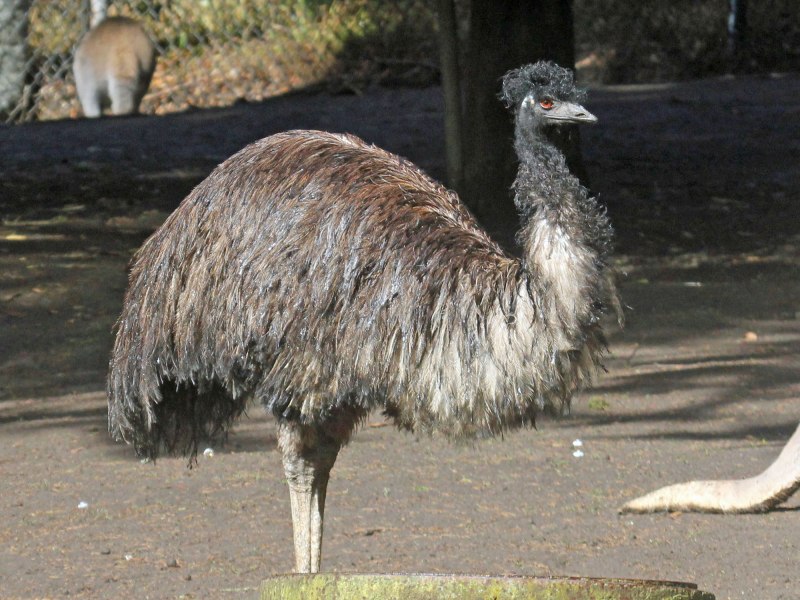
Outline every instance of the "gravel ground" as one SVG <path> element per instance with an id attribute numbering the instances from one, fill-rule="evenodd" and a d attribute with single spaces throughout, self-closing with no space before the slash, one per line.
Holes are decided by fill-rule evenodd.
<path id="1" fill-rule="evenodd" d="M 622 502 L 664 484 L 692 478 L 750 476 L 771 462 L 800 419 L 800 168 L 800 76 L 787 75 L 593 90 L 588 105 L 601 122 L 582 136 L 591 181 L 616 225 L 628 320 L 625 331 L 612 330 L 608 371 L 576 403 L 571 417 L 467 447 L 399 433 L 376 416 L 339 456 L 328 495 L 324 569 L 342 572 L 445 572 L 623 577 L 692 581 L 721 598 L 800 599 L 800 498 L 766 515 L 618 515 Z M 3 598 L 202 598 L 253 597 L 261 578 L 293 567 L 288 496 L 275 447 L 275 427 L 256 406 L 236 428 L 227 444 L 190 471 L 182 458 L 142 466 L 128 449 L 107 439 L 103 387 L 113 321 L 119 313 L 129 255 L 213 166 L 248 142 L 280 130 L 299 127 L 352 132 L 410 158 L 437 177 L 444 175 L 440 91 L 431 89 L 372 90 L 363 96 L 295 95 L 259 104 L 161 117 L 52 122 L 0 128 L 0 587 Z M 572 455 L 578 438 L 584 456 Z M 505 240 L 514 233 L 493 228 Z"/>

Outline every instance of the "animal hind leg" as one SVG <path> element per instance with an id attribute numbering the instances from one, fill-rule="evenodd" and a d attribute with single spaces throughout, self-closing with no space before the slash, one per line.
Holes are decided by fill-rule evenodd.
<path id="1" fill-rule="evenodd" d="M 122 78 L 112 78 L 109 82 L 109 94 L 111 101 L 111 110 L 114 115 L 126 115 L 138 112 L 139 99 L 137 97 L 137 91 L 135 82 Z"/>
<path id="2" fill-rule="evenodd" d="M 279 427 L 278 443 L 283 456 L 283 463 L 290 494 L 295 550 L 295 570 L 300 573 L 314 573 L 320 570 L 325 500 L 329 476 L 342 443 L 326 434 L 319 427 L 311 425 L 303 425 L 293 422 L 282 422 Z"/>
<path id="3" fill-rule="evenodd" d="M 90 118 L 96 118 L 102 116 L 102 109 L 101 94 L 92 81 L 85 81 L 87 76 L 80 77 L 76 75 L 76 86 L 80 103 L 85 117 Z"/>
<path id="4" fill-rule="evenodd" d="M 747 479 L 707 481 L 694 481 L 666 486 L 629 502 L 621 508 L 621 512 L 647 512 L 670 511 L 739 513 L 762 512 L 770 510 L 787 499 L 800 488 L 800 425 L 796 430 L 775 461 L 761 474 Z"/>
<path id="5" fill-rule="evenodd" d="M 85 118 L 97 118 L 102 116 L 102 106 L 99 100 L 95 96 L 91 96 L 85 100 L 81 102 Z"/>

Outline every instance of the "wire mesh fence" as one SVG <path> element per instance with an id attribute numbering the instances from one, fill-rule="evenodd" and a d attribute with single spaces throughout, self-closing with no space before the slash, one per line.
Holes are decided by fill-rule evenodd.
<path id="1" fill-rule="evenodd" d="M 194 107 L 227 106 L 239 100 L 256 101 L 288 91 L 325 82 L 339 89 L 357 89 L 366 82 L 390 78 L 425 80 L 437 76 L 435 52 L 435 15 L 429 1 L 411 0 L 383 3 L 373 0 L 349 0 L 345 2 L 317 0 L 117 0 L 109 5 L 108 16 L 126 16 L 139 20 L 156 45 L 159 56 L 153 79 L 139 109 L 146 114 L 162 114 Z M 71 67 L 75 48 L 90 26 L 90 0 L 53 1 L 45 0 L 1 0 L 25 3 L 26 47 L 25 85 L 17 103 L 5 111 L 9 122 L 75 117 L 81 114 Z"/>
<path id="2" fill-rule="evenodd" d="M 159 58 L 153 80 L 139 110 L 147 114 L 161 114 L 197 107 L 227 106 L 238 100 L 256 101 L 292 90 L 324 83 L 335 91 L 356 91 L 372 83 L 425 84 L 438 79 L 435 4 L 432 0 L 158 0 L 110 0 L 108 14 L 133 17 L 141 23 L 157 46 Z M 728 0 L 684 0 L 667 4 L 661 0 L 641 0 L 632 10 L 628 0 L 573 0 L 578 68 L 582 81 L 613 83 L 656 81 L 708 76 L 725 72 L 728 67 L 726 20 L 729 7 Z M 0 123 L 73 117 L 81 115 L 72 72 L 73 53 L 89 26 L 91 0 L 0 0 Z M 800 68 L 800 21 L 797 0 L 768 0 L 749 4 L 745 50 L 740 62 L 745 71 L 795 70 Z M 21 38 L 17 53 L 24 83 L 20 90 L 12 90 L 13 102 L 9 107 L 4 94 L 13 61 L 9 38 Z M 456 0 L 460 26 L 468 22 L 470 0 Z"/>

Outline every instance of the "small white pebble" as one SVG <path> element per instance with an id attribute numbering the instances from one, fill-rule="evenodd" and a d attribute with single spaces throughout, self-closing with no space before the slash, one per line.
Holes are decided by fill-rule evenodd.
<path id="1" fill-rule="evenodd" d="M 80 501 L 78 504 L 78 508 L 80 509 L 84 509 L 88 508 L 88 503 L 84 501 Z"/>
<path id="2" fill-rule="evenodd" d="M 579 447 L 583 446 L 583 444 L 582 440 L 578 439 L 575 439 L 572 443 L 573 447 Z"/>
<path id="3" fill-rule="evenodd" d="M 214 449 L 209 447 L 204 450 L 203 455 L 207 457 L 213 457 L 214 455 Z"/>
<path id="4" fill-rule="evenodd" d="M 573 452 L 573 456 L 577 458 L 580 458 L 584 456 L 584 453 L 580 450 L 578 449 Z"/>

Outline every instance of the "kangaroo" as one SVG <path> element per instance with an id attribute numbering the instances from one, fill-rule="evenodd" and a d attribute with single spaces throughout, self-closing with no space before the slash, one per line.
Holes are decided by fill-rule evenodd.
<path id="1" fill-rule="evenodd" d="M 81 41 L 75 53 L 74 71 L 78 95 L 85 116 L 90 118 L 101 117 L 103 108 L 110 107 L 114 115 L 136 114 L 142 98 L 148 89 L 156 63 L 156 51 L 152 42 L 139 23 L 132 19 L 124 17 L 112 17 L 104 20 L 90 30 Z"/>

